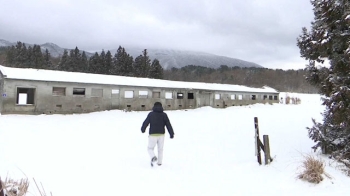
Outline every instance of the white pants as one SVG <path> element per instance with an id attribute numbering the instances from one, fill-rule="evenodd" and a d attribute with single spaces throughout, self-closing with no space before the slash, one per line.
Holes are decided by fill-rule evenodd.
<path id="1" fill-rule="evenodd" d="M 155 136 L 149 135 L 148 152 L 151 159 L 155 156 L 154 149 L 157 144 L 158 152 L 158 164 L 162 164 L 163 154 L 164 139 L 164 135 L 159 136 Z"/>

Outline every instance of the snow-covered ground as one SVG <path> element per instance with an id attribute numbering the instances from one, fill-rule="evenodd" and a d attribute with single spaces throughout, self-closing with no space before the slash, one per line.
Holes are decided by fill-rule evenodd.
<path id="1" fill-rule="evenodd" d="M 168 133 L 166 136 L 163 165 L 151 168 L 147 151 L 147 134 L 141 134 L 140 127 L 149 112 L 135 112 L 109 111 L 75 115 L 41 115 L 37 116 L 17 115 L 0 115 L 0 175 L 3 179 L 7 176 L 16 179 L 28 177 L 31 182 L 29 195 L 38 195 L 32 179 L 41 182 L 47 193 L 51 191 L 54 196 L 138 195 L 162 195 L 166 196 L 205 195 L 267 195 L 271 196 L 290 195 L 346 195 L 350 193 L 350 178 L 341 173 L 335 166 L 334 162 L 311 150 L 313 143 L 308 137 L 306 127 L 312 126 L 311 118 L 322 120 L 321 112 L 325 109 L 321 104 L 320 95 L 295 94 L 302 100 L 300 105 L 272 104 L 229 107 L 224 109 L 215 109 L 208 107 L 184 111 L 166 111 L 175 130 L 175 138 L 170 141 Z M 301 171 L 302 160 L 305 155 L 319 156 L 324 159 L 327 173 L 331 175 L 332 179 L 325 178 L 321 183 L 316 185 L 297 179 L 297 174 Z M 271 154 L 274 160 L 270 165 L 259 165 L 255 156 L 254 131 L 254 116 L 259 118 L 260 135 L 269 135 L 270 140 Z"/>

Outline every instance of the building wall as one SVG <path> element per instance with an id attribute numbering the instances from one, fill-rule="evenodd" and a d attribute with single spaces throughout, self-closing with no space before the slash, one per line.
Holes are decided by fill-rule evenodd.
<path id="1" fill-rule="evenodd" d="M 139 87 L 111 85 L 56 82 L 33 81 L 8 79 L 3 80 L 3 87 L 2 94 L 7 94 L 0 99 L 2 100 L 1 109 L 1 114 L 52 114 L 59 113 L 63 114 L 80 113 L 116 109 L 125 110 L 148 111 L 152 109 L 154 102 L 158 101 L 161 102 L 165 110 L 188 109 L 206 106 L 210 106 L 220 108 L 236 105 L 244 105 L 256 103 L 278 103 L 278 92 L 272 96 L 277 96 L 277 100 L 262 100 L 263 94 L 235 92 L 205 91 L 201 90 L 179 89 L 172 88 L 164 89 L 152 87 Z M 242 95 L 242 100 L 232 99 L 232 95 Z M 256 100 L 251 99 L 252 94 L 256 95 Z M 85 89 L 85 91 L 79 91 L 79 89 Z"/>
<path id="2" fill-rule="evenodd" d="M 3 97 L 4 97 L 7 95 L 3 93 L 3 89 L 4 83 L 3 75 L 0 71 L 0 97 L 1 95 L 0 100 L 0 114 L 2 111 L 3 101 Z"/>

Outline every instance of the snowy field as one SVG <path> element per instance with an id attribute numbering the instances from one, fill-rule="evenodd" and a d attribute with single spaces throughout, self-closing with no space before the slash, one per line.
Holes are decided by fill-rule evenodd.
<path id="1" fill-rule="evenodd" d="M 147 151 L 147 134 L 141 134 L 140 127 L 149 112 L 135 112 L 109 111 L 75 115 L 41 115 L 37 116 L 17 115 L 0 115 L 0 175 L 3 179 L 7 176 L 16 179 L 27 177 L 31 180 L 29 195 L 39 195 L 32 179 L 41 182 L 47 193 L 51 191 L 54 196 L 146 195 L 180 196 L 219 195 L 267 195 L 271 196 L 292 195 L 348 195 L 350 191 L 350 178 L 341 173 L 335 166 L 334 162 L 311 150 L 313 143 L 308 137 L 306 127 L 312 126 L 311 118 L 322 119 L 321 113 L 324 108 L 321 104 L 320 95 L 297 94 L 302 103 L 297 105 L 273 104 L 229 107 L 224 109 L 215 109 L 208 107 L 184 111 L 166 111 L 174 128 L 175 138 L 171 141 L 167 133 L 165 142 L 163 166 L 150 167 Z M 301 170 L 303 157 L 310 154 L 324 159 L 326 166 L 325 170 L 333 179 L 326 178 L 321 183 L 316 185 L 297 179 L 297 175 Z M 268 166 L 257 164 L 254 147 L 254 116 L 259 118 L 260 135 L 269 135 L 271 151 L 274 161 Z"/>

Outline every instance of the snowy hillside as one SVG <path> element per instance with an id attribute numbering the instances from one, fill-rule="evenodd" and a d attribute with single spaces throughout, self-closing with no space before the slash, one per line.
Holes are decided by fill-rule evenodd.
<path id="1" fill-rule="evenodd" d="M 39 195 L 31 178 L 41 182 L 47 193 L 51 191 L 54 196 L 136 195 L 193 196 L 197 195 L 244 196 L 257 195 L 282 196 L 303 196 L 316 195 L 320 196 L 339 195 L 348 195 L 350 191 L 350 178 L 341 173 L 333 161 L 311 150 L 313 143 L 307 136 L 306 127 L 312 126 L 311 118 L 322 119 L 320 114 L 323 110 L 319 95 L 293 94 L 301 99 L 301 105 L 269 104 L 230 107 L 223 109 L 215 109 L 208 107 L 192 110 L 166 111 L 174 128 L 175 137 L 172 141 L 166 133 L 163 166 L 151 168 L 147 151 L 147 133 L 141 134 L 140 127 L 149 112 L 125 112 L 117 110 L 76 115 L 41 115 L 37 116 L 15 115 L 0 115 L 0 177 L 22 178 L 26 176 L 31 180 L 30 195 Z M 302 161 L 306 155 L 310 155 L 323 158 L 326 166 L 325 170 L 332 178 L 325 178 L 321 183 L 316 185 L 297 179 L 297 175 L 301 170 Z M 270 165 L 259 165 L 254 154 L 254 117 L 258 117 L 261 137 L 266 134 L 270 137 L 271 156 L 275 159 Z"/>
<path id="2" fill-rule="evenodd" d="M 179 68 L 183 67 L 187 65 L 198 65 L 213 68 L 218 68 L 222 65 L 226 65 L 230 67 L 238 66 L 239 67 L 263 67 L 258 64 L 238 59 L 221 56 L 200 52 L 190 51 L 184 51 L 167 49 L 147 49 L 149 55 L 151 59 L 157 58 L 165 69 L 169 69 L 173 67 Z M 143 49 L 141 48 L 129 47 L 125 47 L 126 51 L 135 58 L 142 54 Z M 115 55 L 116 50 L 109 50 Z"/>
<path id="3" fill-rule="evenodd" d="M 2 39 L 0 39 L 0 47 L 12 46 L 14 44 L 10 42 Z"/>
<path id="4" fill-rule="evenodd" d="M 163 68 L 167 69 L 173 67 L 180 68 L 189 65 L 198 65 L 213 68 L 217 68 L 222 65 L 226 65 L 230 67 L 238 66 L 239 67 L 263 67 L 258 64 L 238 59 L 221 56 L 200 52 L 191 51 L 187 51 L 158 49 L 147 49 L 151 60 L 157 58 L 160 62 Z M 64 49 L 57 45 L 52 43 L 47 43 L 40 45 L 44 52 L 46 48 L 53 57 L 58 57 L 64 53 Z M 140 55 L 141 55 L 144 48 L 133 47 L 129 47 L 123 46 L 129 54 L 135 58 Z M 0 39 L 0 46 L 9 46 L 17 44 L 14 42 L 12 43 L 8 41 Z M 117 48 L 108 50 L 112 53 L 113 57 L 117 50 L 118 46 L 115 47 Z M 93 55 L 93 52 L 86 52 L 85 50 L 87 56 L 89 57 Z M 28 46 L 34 44 L 26 44 Z M 102 51 L 95 51 L 99 53 Z M 81 51 L 82 49 L 78 47 Z M 68 51 L 71 49 L 67 49 Z M 107 51 L 107 49 L 104 50 Z"/>
<path id="5" fill-rule="evenodd" d="M 55 57 L 59 57 L 59 56 L 63 55 L 64 51 L 64 48 L 62 48 L 55 44 L 51 43 L 47 43 L 40 45 L 42 50 L 45 51 L 46 49 L 50 52 L 51 56 Z"/>

